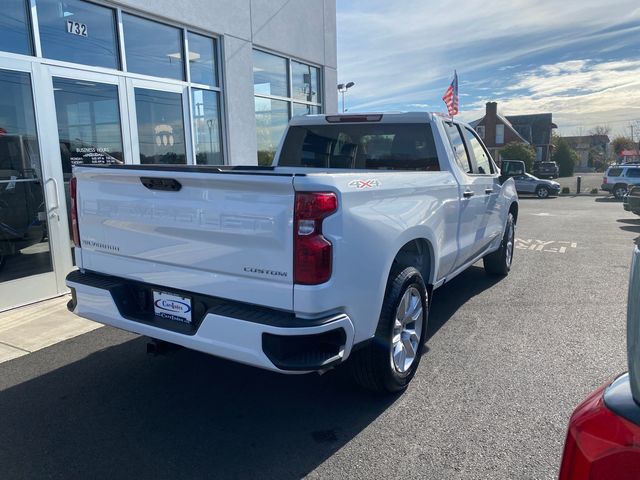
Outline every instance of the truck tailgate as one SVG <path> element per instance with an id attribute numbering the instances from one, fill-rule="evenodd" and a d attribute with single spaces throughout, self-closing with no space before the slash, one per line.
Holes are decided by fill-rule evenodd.
<path id="1" fill-rule="evenodd" d="M 293 221 L 294 193 L 292 175 L 199 171 L 177 168 L 148 169 L 79 167 L 75 169 L 81 250 L 76 254 L 78 266 L 85 269 L 179 290 L 291 310 L 293 290 Z"/>

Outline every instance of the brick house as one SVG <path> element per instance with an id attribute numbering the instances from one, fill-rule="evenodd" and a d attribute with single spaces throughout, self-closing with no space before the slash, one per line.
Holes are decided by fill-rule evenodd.
<path id="1" fill-rule="evenodd" d="M 487 102 L 485 116 L 471 123 L 483 140 L 495 160 L 500 163 L 499 150 L 506 144 L 512 142 L 519 142 L 533 146 L 536 152 L 536 161 L 547 161 L 551 159 L 552 145 L 551 146 L 552 130 L 557 127 L 552 121 L 552 113 L 504 116 L 497 113 L 497 102 Z"/>

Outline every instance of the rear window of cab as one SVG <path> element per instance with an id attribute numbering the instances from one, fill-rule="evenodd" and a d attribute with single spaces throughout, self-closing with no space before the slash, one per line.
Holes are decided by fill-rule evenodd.
<path id="1" fill-rule="evenodd" d="M 414 171 L 440 171 L 440 166 L 432 130 L 430 124 L 352 123 L 339 124 L 290 126 L 284 141 L 278 165 L 283 166 L 331 169 L 335 168 Z"/>

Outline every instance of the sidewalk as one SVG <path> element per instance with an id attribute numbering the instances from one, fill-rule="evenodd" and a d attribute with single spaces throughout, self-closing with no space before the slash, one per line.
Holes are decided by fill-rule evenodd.
<path id="1" fill-rule="evenodd" d="M 97 323 L 91 322 L 76 316 L 67 311 L 66 305 L 70 298 L 70 294 L 7 311 L 0 314 L 0 363 L 19 357 L 96 329 L 102 326 Z"/>

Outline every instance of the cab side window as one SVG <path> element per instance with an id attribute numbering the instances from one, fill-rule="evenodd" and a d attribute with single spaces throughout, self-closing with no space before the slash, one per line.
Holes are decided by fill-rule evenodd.
<path id="1" fill-rule="evenodd" d="M 489 175 L 494 173 L 492 162 L 489 155 L 472 130 L 464 126 L 463 129 L 468 148 L 472 152 L 474 160 L 473 167 L 473 174 L 485 174 Z"/>
<path id="2" fill-rule="evenodd" d="M 445 129 L 451 144 L 456 162 L 463 172 L 471 174 L 473 172 L 472 165 L 459 130 L 457 126 L 450 122 L 444 122 Z"/>

